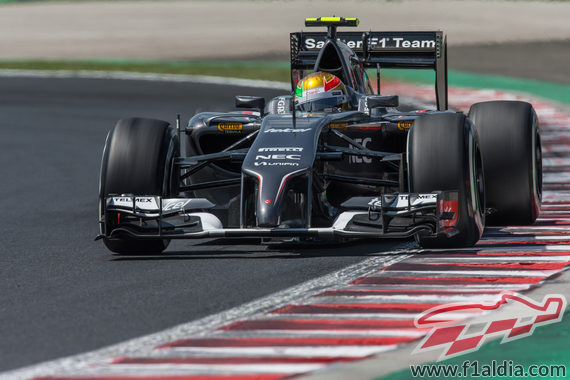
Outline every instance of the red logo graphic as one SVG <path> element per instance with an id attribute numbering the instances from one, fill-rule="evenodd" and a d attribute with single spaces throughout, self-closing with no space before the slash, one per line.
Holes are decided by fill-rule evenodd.
<path id="1" fill-rule="evenodd" d="M 503 337 L 501 343 L 507 342 L 532 335 L 535 327 L 561 321 L 566 304 L 566 298 L 562 295 L 547 295 L 541 304 L 527 297 L 516 294 L 501 294 L 499 300 L 494 303 L 459 303 L 440 305 L 426 311 L 416 317 L 415 326 L 419 328 L 432 328 L 412 353 L 416 353 L 439 349 L 443 351 L 438 361 L 472 352 L 477 351 L 484 341 L 491 338 Z M 475 317 L 467 322 L 465 319 Z"/>
<path id="2" fill-rule="evenodd" d="M 457 224 L 459 209 L 458 201 L 454 200 L 446 201 L 440 200 L 439 203 L 440 215 L 441 219 L 440 222 L 440 226 L 443 227 L 443 231 L 449 231 Z"/>

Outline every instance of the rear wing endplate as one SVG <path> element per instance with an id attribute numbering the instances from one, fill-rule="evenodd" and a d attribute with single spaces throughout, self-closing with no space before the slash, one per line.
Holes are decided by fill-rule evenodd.
<path id="1" fill-rule="evenodd" d="M 394 68 L 431 69 L 435 71 L 435 87 L 438 110 L 447 110 L 447 46 L 445 34 L 441 31 L 423 32 L 384 32 L 370 31 L 368 32 L 336 32 L 336 38 L 344 43 L 359 56 L 366 68 Z M 313 69 L 321 48 L 327 40 L 327 32 L 297 32 L 290 35 L 291 58 L 291 70 L 297 69 L 308 70 Z"/>

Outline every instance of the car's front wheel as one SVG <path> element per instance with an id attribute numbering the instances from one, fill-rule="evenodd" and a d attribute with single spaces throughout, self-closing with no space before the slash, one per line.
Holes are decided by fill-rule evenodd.
<path id="1" fill-rule="evenodd" d="M 178 138 L 174 128 L 164 121 L 140 118 L 130 118 L 120 120 L 108 135 L 103 154 L 100 178 L 99 200 L 100 216 L 103 211 L 105 199 L 111 194 L 156 195 L 166 197 L 177 195 L 177 176 L 173 174 L 173 159 L 179 155 Z M 169 245 L 169 240 L 163 239 L 135 239 L 125 234 L 103 239 L 107 248 L 113 252 L 120 254 L 155 254 L 160 253 Z M 120 222 L 120 216 L 115 213 L 108 213 L 104 217 L 108 235 Z"/>
<path id="2" fill-rule="evenodd" d="M 484 217 L 485 201 L 484 180 L 482 162 L 477 139 L 472 125 L 464 115 L 451 113 L 425 115 L 416 120 L 408 136 L 408 162 L 409 184 L 410 191 L 416 193 L 428 193 L 434 191 L 458 191 L 457 208 L 456 234 L 452 235 L 444 233 L 433 236 L 426 234 L 420 234 L 416 236 L 418 243 L 425 248 L 445 248 L 468 247 L 473 246 L 480 238 L 484 228 Z"/>

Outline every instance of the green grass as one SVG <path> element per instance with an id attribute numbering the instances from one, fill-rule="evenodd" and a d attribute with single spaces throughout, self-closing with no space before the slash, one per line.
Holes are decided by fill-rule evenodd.
<path id="1" fill-rule="evenodd" d="M 5 60 L 0 62 L 0 69 L 54 70 L 64 70 L 79 71 L 84 70 L 107 71 L 119 71 L 149 73 L 161 73 L 195 75 L 209 75 L 227 77 L 234 77 L 289 82 L 289 64 L 285 62 L 271 62 L 267 63 L 242 61 L 203 61 L 197 62 L 175 61 L 149 61 L 143 60 L 139 61 L 127 60 L 84 60 Z"/>
<path id="2" fill-rule="evenodd" d="M 107 71 L 119 71 L 149 73 L 160 73 L 194 75 L 204 75 L 245 78 L 283 82 L 289 82 L 289 63 L 285 61 L 274 62 L 254 61 L 167 61 L 142 60 L 102 59 L 98 60 L 6 60 L 0 61 L 0 69 L 59 70 L 80 71 L 84 70 Z M 570 85 L 536 81 L 532 80 L 512 78 L 502 76 L 466 73 L 449 69 L 449 86 L 481 89 L 488 88 L 521 92 L 531 94 L 563 103 L 570 104 Z M 397 80 L 409 82 L 430 84 L 434 84 L 434 72 L 429 70 L 384 70 L 382 80 Z M 375 72 L 371 69 L 370 74 L 371 80 L 375 82 Z"/>

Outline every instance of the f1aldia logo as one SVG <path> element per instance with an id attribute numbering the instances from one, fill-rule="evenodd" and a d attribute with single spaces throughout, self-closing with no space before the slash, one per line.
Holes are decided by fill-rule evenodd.
<path id="1" fill-rule="evenodd" d="M 500 295 L 498 301 L 487 303 L 455 303 L 436 306 L 418 315 L 414 321 L 417 328 L 430 328 L 429 332 L 415 349 L 413 354 L 434 350 L 442 350 L 438 361 L 477 351 L 486 340 L 502 337 L 501 344 L 532 335 L 536 327 L 561 321 L 566 305 L 566 298 L 562 295 L 546 295 L 541 304 L 523 295 L 506 293 Z"/>

